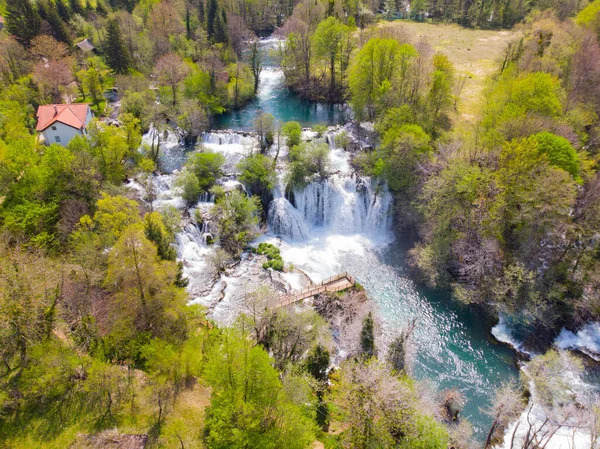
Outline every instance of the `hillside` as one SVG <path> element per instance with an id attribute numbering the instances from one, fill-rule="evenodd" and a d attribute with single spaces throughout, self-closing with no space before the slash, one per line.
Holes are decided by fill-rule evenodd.
<path id="1" fill-rule="evenodd" d="M 510 30 L 488 30 L 463 28 L 455 24 L 436 24 L 411 21 L 400 20 L 392 22 L 380 22 L 379 27 L 387 27 L 400 28 L 414 42 L 424 39 L 432 46 L 434 50 L 445 54 L 455 66 L 459 80 L 462 74 L 468 77 L 459 98 L 458 110 L 462 118 L 472 122 L 476 117 L 476 109 L 487 78 L 497 70 L 509 43 L 520 36 L 520 32 L 516 29 Z"/>

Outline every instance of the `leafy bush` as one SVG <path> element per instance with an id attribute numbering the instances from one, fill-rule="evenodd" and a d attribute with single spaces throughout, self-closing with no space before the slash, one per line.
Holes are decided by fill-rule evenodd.
<path id="1" fill-rule="evenodd" d="M 283 271 L 284 265 L 282 257 L 281 257 L 279 248 L 271 244 L 267 243 L 262 243 L 253 251 L 258 254 L 267 256 L 267 262 L 263 263 L 262 267 L 265 269 L 271 268 L 277 271 Z"/>
<path id="2" fill-rule="evenodd" d="M 225 161 L 225 157 L 218 153 L 206 152 L 200 152 L 192 155 L 186 164 L 187 169 L 195 174 L 198 179 L 199 188 L 203 191 L 207 191 L 215 184 L 217 179 L 222 176 L 222 167 Z"/>
<path id="3" fill-rule="evenodd" d="M 290 172 L 288 182 L 292 187 L 302 187 L 306 182 L 307 178 L 317 174 L 322 178 L 326 177 L 329 163 L 330 148 L 325 142 L 320 140 L 309 142 L 304 142 L 299 145 L 292 148 L 289 153 L 290 163 Z"/>
<path id="4" fill-rule="evenodd" d="M 259 196 L 263 202 L 263 206 L 267 206 L 271 191 L 274 187 L 276 182 L 276 174 L 273 165 L 273 161 L 268 157 L 262 154 L 256 154 L 243 159 L 236 167 L 241 173 L 238 178 L 246 187 L 251 194 Z"/>
<path id="5" fill-rule="evenodd" d="M 249 242 L 255 238 L 257 234 L 258 216 L 260 209 L 260 205 L 258 199 L 254 197 L 248 197 L 238 191 L 233 191 L 228 195 L 226 195 L 217 200 L 211 212 L 211 216 L 215 223 L 221 247 L 230 254 L 234 256 L 239 255 Z"/>
<path id="6" fill-rule="evenodd" d="M 546 155 L 551 164 L 566 171 L 571 174 L 577 180 L 579 173 L 579 157 L 576 151 L 566 138 L 547 132 L 543 132 L 533 136 L 538 144 L 539 152 Z"/>
<path id="7" fill-rule="evenodd" d="M 313 130 L 317 133 L 318 137 L 322 137 L 323 135 L 327 130 L 327 126 L 324 124 L 318 124 L 313 127 Z"/>
<path id="8" fill-rule="evenodd" d="M 284 123 L 282 130 L 282 134 L 287 138 L 287 144 L 291 149 L 291 147 L 299 144 L 301 140 L 302 129 L 299 123 L 294 121 Z"/>
<path id="9" fill-rule="evenodd" d="M 350 137 L 347 131 L 343 130 L 342 132 L 336 135 L 334 140 L 335 142 L 335 146 L 342 149 L 347 150 L 348 147 L 350 143 Z"/>
<path id="10" fill-rule="evenodd" d="M 202 190 L 197 176 L 193 172 L 185 170 L 176 178 L 175 182 L 175 186 L 182 188 L 182 197 L 188 205 L 192 205 L 196 203 L 199 197 Z"/>

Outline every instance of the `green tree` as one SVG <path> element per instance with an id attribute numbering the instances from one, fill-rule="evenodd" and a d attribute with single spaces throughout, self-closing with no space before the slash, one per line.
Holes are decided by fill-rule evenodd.
<path id="1" fill-rule="evenodd" d="M 106 26 L 106 38 L 103 49 L 107 63 L 114 72 L 118 74 L 122 74 L 126 73 L 132 65 L 131 56 L 125 42 L 120 28 L 118 22 L 114 19 L 109 19 Z"/>
<path id="2" fill-rule="evenodd" d="M 349 76 L 349 83 L 353 108 L 358 117 L 373 120 L 377 109 L 377 99 L 385 86 L 384 82 L 391 83 L 399 73 L 398 69 L 401 56 L 402 48 L 398 41 L 391 39 L 374 38 L 369 40 L 356 55 Z"/>
<path id="3" fill-rule="evenodd" d="M 505 241 L 532 257 L 539 253 L 535 247 L 551 230 L 558 229 L 562 223 L 568 223 L 570 211 L 575 203 L 576 193 L 576 184 L 570 175 L 563 170 L 551 166 L 546 159 L 546 155 L 540 152 L 536 138 L 532 137 L 505 144 L 500 154 L 497 181 L 502 193 L 500 198 L 503 215 L 501 219 L 504 226 L 504 237 Z"/>
<path id="4" fill-rule="evenodd" d="M 207 19 L 206 24 L 207 36 L 209 40 L 213 39 L 215 35 L 215 25 L 217 21 L 217 16 L 219 12 L 217 0 L 207 0 Z"/>
<path id="5" fill-rule="evenodd" d="M 328 350 L 321 344 L 317 344 L 308 352 L 305 363 L 307 371 L 318 381 L 327 381 L 328 373 L 330 362 L 330 355 Z"/>
<path id="6" fill-rule="evenodd" d="M 343 437 L 349 447 L 365 449 L 375 447 L 396 447 L 442 449 L 448 447 L 448 434 L 444 427 L 432 417 L 418 412 L 419 403 L 416 395 L 411 389 L 407 381 L 395 376 L 386 364 L 375 359 L 366 362 L 352 361 L 344 363 L 339 371 L 339 380 L 333 385 L 334 401 L 343 411 L 347 419 L 349 426 Z"/>
<path id="7" fill-rule="evenodd" d="M 38 3 L 42 11 L 44 18 L 52 28 L 52 34 L 57 40 L 65 43 L 70 46 L 71 44 L 71 37 L 68 30 L 59 14 L 56 4 L 52 1 L 43 2 L 43 1 Z"/>
<path id="8" fill-rule="evenodd" d="M 3 250 L 0 259 L 0 343 L 2 347 L 2 357 L 3 363 L 0 396 L 0 403 L 8 409 L 15 409 L 18 403 L 19 378 L 30 362 L 33 348 L 51 336 L 54 324 L 57 303 L 61 291 L 56 261 L 49 259 L 36 257 L 31 253 L 26 253 L 16 250 Z M 13 394 L 4 394 L 11 391 Z"/>
<path id="9" fill-rule="evenodd" d="M 159 258 L 156 246 L 145 237 L 143 227 L 139 225 L 131 225 L 124 230 L 109 254 L 105 285 L 115 296 L 116 301 L 111 333 L 116 342 L 115 347 L 137 337 L 141 333 L 148 332 L 152 335 L 173 342 L 182 342 L 187 335 L 184 312 L 186 295 L 183 290 L 174 285 L 178 270 L 176 263 Z"/>
<path id="10" fill-rule="evenodd" d="M 269 322 L 266 330 L 266 334 L 263 343 L 265 347 L 272 355 L 274 359 L 276 368 L 283 369 L 290 364 L 294 365 L 298 364 L 312 346 L 325 339 L 329 330 L 328 326 L 322 317 L 316 312 L 312 310 L 301 312 L 279 310 Z"/>
<path id="11" fill-rule="evenodd" d="M 7 31 L 18 39 L 24 46 L 29 46 L 33 38 L 40 32 L 41 24 L 41 18 L 38 12 L 37 6 L 30 0 L 13 0 L 5 3 L 5 18 Z"/>
<path id="12" fill-rule="evenodd" d="M 224 156 L 218 153 L 214 153 L 209 151 L 205 151 L 198 153 L 194 153 L 188 160 L 185 167 L 197 176 L 200 189 L 205 192 L 209 191 L 211 187 L 215 185 L 217 180 L 223 175 L 222 167 L 225 162 Z"/>
<path id="13" fill-rule="evenodd" d="M 75 152 L 90 153 L 98 165 L 99 170 L 104 180 L 108 181 L 116 185 L 121 183 L 126 177 L 126 166 L 129 159 L 133 157 L 137 148 L 131 146 L 135 143 L 141 141 L 140 129 L 135 127 L 131 128 L 119 128 L 101 123 L 97 121 L 93 121 L 88 127 L 88 136 L 77 136 L 69 142 L 69 149 Z"/>
<path id="14" fill-rule="evenodd" d="M 81 225 L 86 226 L 94 226 L 109 246 L 118 239 L 127 227 L 141 222 L 139 207 L 138 203 L 134 201 L 121 196 L 111 196 L 102 192 L 102 198 L 97 201 L 97 209 L 92 221 L 88 216 L 82 216 Z"/>
<path id="15" fill-rule="evenodd" d="M 317 140 L 309 142 L 304 142 L 290 149 L 289 157 L 291 162 L 289 178 L 288 182 L 289 188 L 303 187 L 310 178 L 316 175 L 323 179 L 327 177 L 330 160 L 330 149 L 328 144 L 321 140 Z"/>
<path id="16" fill-rule="evenodd" d="M 452 96 L 452 91 L 454 80 L 454 69 L 447 56 L 440 54 L 436 54 L 433 59 L 434 70 L 431 76 L 432 77 L 431 86 L 428 93 L 427 100 L 427 105 L 430 127 L 430 132 L 435 132 L 440 128 L 447 127 L 447 120 L 446 113 L 453 103 Z"/>
<path id="17" fill-rule="evenodd" d="M 144 228 L 145 236 L 156 245 L 157 249 L 158 255 L 162 260 L 167 260 L 174 261 L 176 258 L 176 251 L 173 245 L 175 239 L 173 234 L 164 224 L 162 215 L 158 212 L 153 212 L 145 214 L 144 218 Z"/>
<path id="18" fill-rule="evenodd" d="M 138 92 L 127 90 L 121 99 L 121 110 L 122 112 L 131 114 L 137 118 L 140 122 L 141 127 L 144 132 L 148 130 L 150 126 L 153 113 L 153 109 L 155 100 L 152 94 L 149 90 L 142 92 Z"/>
<path id="19" fill-rule="evenodd" d="M 600 1 L 596 0 L 592 2 L 579 12 L 575 19 L 578 24 L 588 28 L 597 34 L 596 35 L 600 36 Z"/>
<path id="20" fill-rule="evenodd" d="M 258 136 L 261 147 L 261 151 L 264 151 L 268 146 L 268 136 L 273 133 L 274 125 L 274 118 L 272 114 L 265 113 L 261 113 L 254 119 L 253 124 L 254 129 Z"/>
<path id="21" fill-rule="evenodd" d="M 258 46 L 258 40 L 254 40 L 251 45 L 251 50 L 250 63 L 254 79 L 254 94 L 258 91 L 259 82 L 260 78 L 260 73 L 262 72 L 263 66 L 262 55 Z"/>
<path id="22" fill-rule="evenodd" d="M 91 65 L 88 69 L 82 69 L 76 74 L 84 92 L 92 98 L 92 102 L 100 112 L 100 104 L 103 99 L 103 94 L 105 87 L 105 71 L 100 67 L 96 67 L 95 65 Z"/>
<path id="23" fill-rule="evenodd" d="M 200 185 L 198 177 L 192 172 L 188 170 L 184 170 L 175 180 L 175 186 L 182 188 L 182 198 L 187 202 L 188 206 L 192 206 L 198 202 L 199 197 L 203 190 Z"/>
<path id="24" fill-rule="evenodd" d="M 260 209 L 259 203 L 255 197 L 247 197 L 237 190 L 216 200 L 216 203 L 211 213 L 216 225 L 218 235 L 221 247 L 232 255 L 237 256 L 246 248 L 250 241 L 254 239 L 257 234 L 258 216 Z"/>
<path id="25" fill-rule="evenodd" d="M 373 316 L 370 311 L 367 316 L 364 318 L 361 331 L 360 342 L 360 347 L 361 355 L 366 358 L 370 358 L 375 357 L 377 353 L 375 344 L 374 325 L 374 321 Z"/>
<path id="26" fill-rule="evenodd" d="M 233 329 L 225 329 L 210 350 L 205 369 L 205 378 L 213 390 L 211 404 L 206 413 L 206 438 L 207 446 L 212 449 L 238 448 L 247 447 L 274 449 L 278 447 L 305 449 L 314 440 L 313 427 L 310 418 L 304 415 L 301 409 L 288 398 L 279 379 L 279 374 L 271 365 L 268 354 L 243 334 Z"/>
<path id="27" fill-rule="evenodd" d="M 579 179 L 579 157 L 576 151 L 568 140 L 560 136 L 548 132 L 544 132 L 533 136 L 537 142 L 539 151 L 547 156 L 551 164 L 568 172 L 574 179 Z"/>
<path id="28" fill-rule="evenodd" d="M 432 156 L 432 149 L 429 144 L 431 138 L 419 125 L 406 124 L 399 126 L 394 126 L 385 131 L 380 148 L 375 153 L 380 162 L 378 171 L 384 176 L 391 190 L 399 192 L 406 192 L 416 183 L 418 176 L 417 169 L 419 165 L 427 161 Z"/>
<path id="29" fill-rule="evenodd" d="M 287 144 L 289 148 L 299 144 L 301 139 L 302 129 L 299 123 L 294 121 L 292 121 L 284 124 L 282 128 L 282 134 L 287 140 Z"/>
<path id="30" fill-rule="evenodd" d="M 339 64 L 340 72 L 340 78 L 344 77 L 344 62 L 345 54 L 349 49 L 344 47 L 344 43 L 347 41 L 351 31 L 349 27 L 343 24 L 336 17 L 328 17 L 318 25 L 312 37 L 312 41 L 315 57 L 327 61 L 329 69 L 329 99 L 333 101 L 339 93 L 337 91 L 338 87 L 336 83 L 336 64 L 341 63 Z M 343 79 L 337 79 L 340 83 Z"/>
<path id="31" fill-rule="evenodd" d="M 276 182 L 276 174 L 271 159 L 263 154 L 256 154 L 241 160 L 237 167 L 240 172 L 239 180 L 243 183 L 251 194 L 256 195 L 261 199 L 263 206 L 267 205 L 271 197 L 271 191 L 274 187 Z"/>
<path id="32" fill-rule="evenodd" d="M 168 87 L 171 89 L 172 101 L 172 105 L 175 106 L 177 102 L 177 92 L 180 84 L 190 72 L 189 68 L 183 60 L 176 53 L 168 53 L 160 58 L 156 63 L 155 72 L 159 82 L 163 85 Z"/>

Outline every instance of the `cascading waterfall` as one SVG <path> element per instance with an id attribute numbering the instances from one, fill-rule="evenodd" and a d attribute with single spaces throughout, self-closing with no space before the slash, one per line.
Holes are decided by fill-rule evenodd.
<path id="1" fill-rule="evenodd" d="M 159 145 L 160 149 L 160 160 L 161 170 L 166 173 L 170 173 L 179 168 L 185 160 L 185 148 L 181 140 L 181 134 L 176 130 L 169 130 L 161 131 L 151 125 L 150 130 L 142 136 L 142 145 L 149 147 Z"/>
<path id="2" fill-rule="evenodd" d="M 277 197 L 270 203 L 268 215 L 269 219 L 269 229 L 276 235 L 282 236 L 294 241 L 298 241 L 307 239 L 309 235 L 309 231 L 302 215 L 285 197 Z"/>
<path id="3" fill-rule="evenodd" d="M 230 173 L 235 172 L 237 165 L 243 157 L 250 153 L 250 151 L 258 145 L 258 140 L 254 137 L 250 135 L 246 135 L 239 133 L 227 131 L 223 132 L 207 132 L 202 135 L 203 146 L 211 151 L 222 154 L 226 160 L 223 169 Z"/>
<path id="4" fill-rule="evenodd" d="M 275 234 L 293 240 L 302 240 L 308 237 L 310 227 L 319 227 L 335 233 L 344 234 L 364 233 L 370 235 L 387 235 L 391 222 L 390 210 L 392 198 L 386 186 L 368 178 L 355 175 L 336 175 L 322 181 L 309 183 L 305 188 L 293 190 L 294 207 L 286 198 L 276 198 L 272 203 L 269 210 L 269 228 Z"/>
<path id="5" fill-rule="evenodd" d="M 293 195 L 296 208 L 303 216 L 305 221 L 315 226 L 325 227 L 334 232 L 343 234 L 360 233 L 371 234 L 387 232 L 391 217 L 389 213 L 392 199 L 386 186 L 368 178 L 352 175 L 348 176 L 340 175 L 334 175 L 326 180 L 319 182 L 313 182 L 301 190 L 294 190 Z"/>
<path id="6" fill-rule="evenodd" d="M 251 146 L 256 144 L 256 139 L 249 135 L 245 135 L 241 133 L 228 131 L 223 131 L 221 132 L 207 132 L 203 133 L 202 138 L 203 142 L 207 144 L 224 145 L 249 145 Z"/>

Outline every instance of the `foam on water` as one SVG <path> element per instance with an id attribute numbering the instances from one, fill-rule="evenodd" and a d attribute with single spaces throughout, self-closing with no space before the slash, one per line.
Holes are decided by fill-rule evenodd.
<path id="1" fill-rule="evenodd" d="M 257 138 L 251 136 L 233 132 L 207 132 L 202 135 L 203 146 L 209 150 L 223 155 L 226 161 L 223 168 L 225 172 L 232 173 L 236 171 L 236 166 L 245 156 L 249 155 L 258 144 Z"/>
<path id="2" fill-rule="evenodd" d="M 544 404 L 536 390 L 534 382 L 530 379 L 528 383 L 531 395 L 527 406 L 519 418 L 506 428 L 503 442 L 496 449 L 507 449 L 523 447 L 527 439 L 536 434 L 536 442 L 529 442 L 529 447 L 543 447 L 547 449 L 591 449 L 589 428 L 593 423 L 588 416 L 581 412 L 580 406 L 591 408 L 598 400 L 598 388 L 586 382 L 582 377 L 582 373 L 570 365 L 565 352 L 561 351 L 560 355 L 564 364 L 560 371 L 552 374 L 562 378 L 562 383 L 567 391 L 560 391 L 562 395 L 573 397 L 574 401 L 563 408 L 554 408 Z M 521 370 L 528 376 L 528 369 L 526 365 Z"/>
<path id="3" fill-rule="evenodd" d="M 536 354 L 525 349 L 523 342 L 516 337 L 514 331 L 510 325 L 505 315 L 500 314 L 499 318 L 499 322 L 492 328 L 491 332 L 494 337 L 500 342 L 504 343 L 514 348 L 518 352 L 532 356 Z"/>
<path id="4" fill-rule="evenodd" d="M 346 131 L 338 129 L 337 131 L 329 132 L 326 134 L 325 139 L 330 147 L 330 163 L 332 171 L 344 175 L 349 175 L 352 171 L 350 164 L 350 154 L 342 148 L 336 146 L 335 140 L 336 136 Z"/>
<path id="5" fill-rule="evenodd" d="M 177 172 L 172 174 L 167 174 L 159 175 L 154 178 L 154 185 L 156 193 L 156 198 L 153 203 L 153 207 L 160 210 L 168 206 L 171 206 L 181 210 L 185 209 L 186 204 L 181 196 L 182 192 L 180 188 L 174 186 Z"/>
<path id="6" fill-rule="evenodd" d="M 348 271 L 364 286 L 377 308 L 382 334 L 378 343 L 383 356 L 386 346 L 411 319 L 416 318 L 415 342 L 420 355 L 415 367 L 417 377 L 435 379 L 441 388 L 457 388 L 469 398 L 463 415 L 472 420 L 480 438 L 485 431 L 485 420 L 478 407 L 489 399 L 489 395 L 500 382 L 515 374 L 514 367 L 497 360 L 507 350 L 493 346 L 486 341 L 485 334 L 474 338 L 452 310 L 445 310 L 449 305 L 433 305 L 429 299 L 419 294 L 414 284 L 399 270 L 398 255 L 389 244 L 393 239 L 391 229 L 391 211 L 392 199 L 385 185 L 355 175 L 338 173 L 293 192 L 296 208 L 281 195 L 273 201 L 269 213 L 269 232 L 258 240 L 277 245 L 286 264 L 291 264 L 307 275 L 315 283 L 340 272 Z M 347 161 L 348 154 L 339 153 Z"/>
<path id="7" fill-rule="evenodd" d="M 186 152 L 181 139 L 183 134 L 176 130 L 168 129 L 170 130 L 160 131 L 153 126 L 151 126 L 150 130 L 142 136 L 142 146 L 146 146 L 150 147 L 158 144 L 160 149 L 160 169 L 165 173 L 170 173 L 181 167 L 186 158 Z"/>
<path id="8" fill-rule="evenodd" d="M 308 239 L 309 231 L 301 213 L 284 197 L 278 197 L 273 200 L 270 205 L 268 214 L 269 226 L 270 231 L 277 235 L 283 235 L 292 240 L 297 241 Z"/>
<path id="9" fill-rule="evenodd" d="M 556 340 L 555 344 L 558 348 L 565 349 L 576 349 L 583 352 L 597 361 L 600 361 L 600 322 L 592 322 L 583 327 L 576 333 L 563 328 Z"/>

